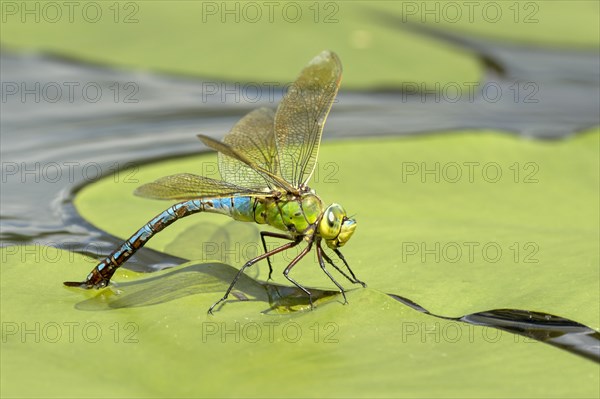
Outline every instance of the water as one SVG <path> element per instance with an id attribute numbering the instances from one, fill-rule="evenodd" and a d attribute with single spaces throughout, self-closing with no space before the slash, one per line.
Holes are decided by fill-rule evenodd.
<path id="1" fill-rule="evenodd" d="M 0 63 L 3 92 L 0 131 L 2 167 L 2 189 L 0 193 L 0 238 L 2 246 L 32 244 L 50 245 L 84 253 L 89 244 L 107 254 L 121 241 L 95 228 L 80 218 L 72 204 L 76 190 L 102 176 L 114 174 L 130 165 L 198 152 L 201 147 L 195 137 L 198 132 L 224 133 L 245 113 L 260 106 L 275 106 L 283 94 L 280 89 L 251 103 L 242 92 L 226 104 L 222 98 L 231 99 L 231 85 L 218 85 L 222 89 L 212 93 L 214 83 L 195 79 L 99 67 L 36 53 L 11 53 L 2 51 Z M 496 129 L 539 139 L 560 139 L 600 123 L 600 58 L 596 52 L 558 50 L 513 46 L 453 35 L 417 26 L 407 27 L 463 47 L 479 55 L 486 68 L 481 87 L 500 88 L 504 94 L 497 102 L 478 89 L 454 101 L 444 94 L 418 91 L 408 86 L 383 91 L 355 92 L 342 90 L 335 105 L 335 112 L 328 118 L 327 139 L 421 133 L 462 129 Z M 462 321 L 505 328 L 510 319 L 525 333 L 535 337 L 542 336 L 532 331 L 552 332 L 561 331 L 560 339 L 539 339 L 554 345 L 560 341 L 563 348 L 600 362 L 598 333 L 573 331 L 573 325 L 536 320 L 535 326 L 524 326 L 520 320 L 522 311 L 505 311 L 500 318 L 495 310 L 483 315 L 464 315 Z M 172 265 L 184 261 L 144 248 L 126 267 L 149 271 L 148 265 Z M 30 89 L 39 85 L 38 93 L 10 95 L 7 90 L 22 85 Z"/>
<path id="2" fill-rule="evenodd" d="M 600 333 L 584 325 L 565 318 L 544 313 L 515 309 L 497 309 L 465 315 L 461 317 L 448 317 L 435 314 L 406 298 L 393 294 L 387 294 L 392 298 L 416 310 L 441 319 L 457 321 L 475 325 L 495 328 L 539 341 L 579 355 L 596 362 L 600 362 Z"/>

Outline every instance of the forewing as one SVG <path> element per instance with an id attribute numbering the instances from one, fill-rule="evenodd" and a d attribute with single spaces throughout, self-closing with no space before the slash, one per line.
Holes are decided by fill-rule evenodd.
<path id="1" fill-rule="evenodd" d="M 324 123 L 337 93 L 341 79 L 342 69 L 341 63 L 335 52 L 323 51 L 308 64 L 301 72 L 280 103 L 276 112 L 275 121 L 275 139 L 279 157 L 281 176 L 295 187 L 306 184 L 314 171 L 319 149 Z"/>
<path id="2" fill-rule="evenodd" d="M 245 188 L 226 182 L 192 174 L 184 173 L 163 177 L 153 182 L 145 184 L 137 188 L 133 194 L 147 198 L 169 200 L 183 200 L 192 199 L 251 195 L 256 196 L 267 196 L 272 194 L 266 191 L 253 190 Z"/>
<path id="3" fill-rule="evenodd" d="M 255 165 L 275 175 L 279 174 L 279 165 L 274 134 L 274 120 L 275 114 L 273 110 L 266 108 L 259 108 L 249 113 L 236 123 L 229 133 L 225 136 L 223 142 L 239 153 L 243 154 Z M 264 187 L 266 183 L 269 187 L 273 186 L 271 181 L 267 180 L 255 169 L 237 159 L 219 152 L 218 156 L 220 173 L 223 180 L 244 187 Z"/>
<path id="4" fill-rule="evenodd" d="M 263 178 L 263 182 L 258 188 L 278 187 L 279 188 L 289 192 L 296 192 L 295 188 L 277 174 L 275 174 L 265 169 L 259 165 L 243 152 L 237 150 L 227 144 L 203 135 L 196 135 L 205 145 L 226 156 L 236 160 L 244 164 L 258 173 Z M 258 187 L 247 187 L 251 189 L 255 189 Z"/>

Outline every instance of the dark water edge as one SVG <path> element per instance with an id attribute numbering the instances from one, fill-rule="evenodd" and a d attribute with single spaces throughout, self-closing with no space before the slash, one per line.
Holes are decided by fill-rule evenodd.
<path id="1" fill-rule="evenodd" d="M 595 362 L 600 363 L 600 333 L 593 329 L 569 319 L 540 312 L 516 309 L 497 309 L 465 315 L 461 317 L 447 317 L 432 313 L 409 299 L 393 294 L 387 294 L 392 298 L 418 311 L 441 319 L 457 321 L 479 326 L 490 327 L 515 334 L 557 347 Z"/>
<path id="2" fill-rule="evenodd" d="M 97 229 L 79 216 L 72 203 L 77 190 L 105 176 L 118 175 L 131 166 L 198 153 L 201 148 L 195 137 L 197 133 L 224 134 L 244 113 L 261 106 L 275 107 L 284 91 L 275 89 L 272 96 L 262 96 L 256 101 L 249 101 L 240 90 L 230 102 L 233 82 L 220 82 L 96 66 L 46 54 L 10 52 L 3 49 L 0 53 L 1 84 L 49 87 L 57 84 L 65 89 L 65 81 L 100 87 L 102 97 L 93 103 L 77 89 L 71 99 L 65 94 L 56 102 L 11 96 L 3 99 L 0 121 L 0 154 L 2 158 L 2 189 L 0 193 L 0 245 L 48 245 L 92 256 L 108 253 L 122 241 Z M 476 91 L 473 97 L 463 95 L 455 101 L 438 92 L 416 88 L 412 85 L 368 91 L 341 91 L 328 122 L 326 139 L 359 138 L 476 129 L 493 129 L 533 139 L 563 139 L 600 123 L 600 58 L 597 52 L 557 50 L 492 42 L 439 31 L 416 25 L 398 25 L 398 21 L 386 20 L 399 29 L 410 29 L 460 47 L 477 55 L 485 72 L 479 86 L 497 88 L 508 94 L 495 101 Z M 485 325 L 533 338 L 598 362 L 598 332 L 567 319 L 523 310 L 495 310 L 464 316 L 458 320 L 477 325 Z M 138 271 L 152 271 L 183 263 L 182 259 L 144 248 L 126 266 Z M 52 174 L 56 166 L 59 176 Z"/>

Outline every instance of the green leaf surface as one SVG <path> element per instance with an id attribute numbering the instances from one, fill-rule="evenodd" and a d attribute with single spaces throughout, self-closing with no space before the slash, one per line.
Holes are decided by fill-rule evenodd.
<path id="1" fill-rule="evenodd" d="M 344 80 L 345 87 L 364 88 L 381 87 L 408 82 L 444 83 L 478 81 L 481 67 L 472 55 L 431 38 L 385 26 L 379 21 L 365 18 L 365 11 L 377 6 L 352 2 L 276 2 L 271 15 L 266 5 L 257 1 L 250 8 L 243 2 L 147 1 L 121 3 L 98 2 L 92 7 L 80 7 L 70 21 L 66 14 L 54 21 L 46 17 L 42 10 L 53 11 L 52 2 L 36 2 L 39 11 L 37 22 L 35 13 L 22 19 L 20 13 L 24 3 L 14 3 L 16 10 L 8 13 L 2 27 L 2 45 L 19 49 L 39 49 L 86 61 L 130 68 L 139 68 L 234 82 L 266 82 L 276 86 L 291 81 L 289 71 L 294 71 L 324 49 L 335 50 L 345 63 Z M 253 21 L 254 8 L 260 12 L 261 17 Z M 379 6 L 387 10 L 391 5 L 385 2 Z M 443 68 L 438 67 L 443 60 Z"/>
<path id="2" fill-rule="evenodd" d="M 586 47 L 590 49 L 597 47 L 600 41 L 600 28 L 596 22 L 600 15 L 600 2 L 587 0 L 575 0 L 507 1 L 484 0 L 471 3 L 449 1 L 445 2 L 401 2 L 394 9 L 403 13 L 405 20 L 437 27 L 444 30 L 464 33 L 471 37 L 483 37 L 497 41 L 513 42 L 515 44 L 549 47 Z"/>
<path id="3" fill-rule="evenodd" d="M 324 144 L 311 185 L 326 203 L 339 201 L 358 221 L 357 233 L 342 250 L 358 277 L 380 292 L 397 294 L 410 299 L 434 313 L 451 317 L 500 308 L 532 310 L 562 316 L 596 329 L 600 329 L 599 256 L 599 134 L 596 130 L 561 141 L 531 141 L 496 132 L 456 132 L 413 138 L 368 139 Z M 74 202 L 82 216 L 101 229 L 122 238 L 127 238 L 170 203 L 134 197 L 132 193 L 136 186 L 169 174 L 187 172 L 216 177 L 216 156 L 209 154 L 166 161 L 144 166 L 129 173 L 109 177 L 83 189 Z M 152 239 L 147 246 L 188 259 L 217 260 L 238 267 L 260 251 L 256 225 L 246 225 L 218 215 L 200 214 L 179 221 Z M 320 270 L 314 257 L 307 257 L 293 271 L 294 278 L 306 285 L 331 288 L 332 284 Z M 274 256 L 275 282 L 288 285 L 280 273 L 296 252 Z M 268 269 L 262 264 L 251 276 L 266 280 Z"/>
<path id="4" fill-rule="evenodd" d="M 118 287 L 95 291 L 64 288 L 61 281 L 85 275 L 92 261 L 79 255 L 49 247 L 2 247 L 1 290 L 2 322 L 1 397 L 93 398 L 98 397 L 356 397 L 595 397 L 599 394 L 597 364 L 544 344 L 493 329 L 437 319 L 413 310 L 371 288 L 354 290 L 349 293 L 350 305 L 342 306 L 336 297 L 319 302 L 315 311 L 260 313 L 269 308 L 263 287 L 248 277 L 241 279 L 238 288 L 252 300 L 228 304 L 214 316 L 208 316 L 204 311 L 221 293 L 236 270 L 226 265 L 194 262 L 146 276 L 120 269 L 117 273 Z"/>
<path id="5" fill-rule="evenodd" d="M 345 62 L 344 88 L 365 88 L 398 86 L 407 82 L 422 82 L 428 86 L 480 81 L 481 65 L 474 54 L 440 40 L 420 35 L 403 26 L 403 21 L 425 24 L 433 28 L 496 40 L 550 46 L 595 47 L 599 44 L 598 23 L 599 7 L 597 1 L 496 2 L 459 3 L 453 2 L 282 2 L 270 3 L 166 1 L 104 2 L 71 5 L 49 1 L 41 1 L 29 6 L 21 2 L 3 2 L 2 45 L 8 48 L 43 50 L 86 61 L 130 68 L 140 68 L 235 82 L 290 82 L 290 72 L 324 49 L 335 50 Z M 398 18 L 398 26 L 387 25 L 370 13 L 373 9 Z"/>

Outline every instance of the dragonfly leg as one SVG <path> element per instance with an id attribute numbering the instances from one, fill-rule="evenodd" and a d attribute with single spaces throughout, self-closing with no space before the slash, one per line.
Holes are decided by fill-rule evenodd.
<path id="1" fill-rule="evenodd" d="M 366 289 L 366 283 L 362 282 L 361 280 L 357 279 L 355 275 L 351 269 L 345 258 L 341 252 L 340 253 L 339 249 L 334 249 L 334 251 L 337 255 L 342 261 L 350 273 L 352 277 L 356 280 L 356 282 L 362 285 L 364 289 L 365 287 Z"/>
<path id="2" fill-rule="evenodd" d="M 294 238 L 288 235 L 280 233 L 276 233 L 267 231 L 261 231 L 260 233 L 261 239 L 265 253 L 267 253 L 268 252 L 266 244 L 265 237 L 279 238 L 281 239 L 294 240 Z M 268 280 L 271 280 L 273 270 L 271 262 L 270 257 L 267 257 L 267 261 L 269 268 L 269 273 Z"/>
<path id="3" fill-rule="evenodd" d="M 343 296 L 344 300 L 344 304 L 348 303 L 345 292 L 343 288 L 333 277 L 327 270 L 325 267 L 325 264 L 323 258 L 324 254 L 319 241 L 317 248 L 317 257 L 321 268 L 325 273 L 338 288 Z"/>
<path id="4" fill-rule="evenodd" d="M 299 255 L 294 258 L 286 268 L 283 273 L 285 277 L 297 287 L 307 294 L 309 298 L 310 305 L 312 310 L 314 308 L 312 300 L 312 294 L 305 288 L 298 283 L 288 275 L 291 270 L 312 248 L 313 243 L 312 241 L 308 243 L 306 248 L 301 251 Z"/>
<path id="5" fill-rule="evenodd" d="M 345 273 L 333 262 L 331 258 L 329 258 L 327 254 L 321 249 L 321 254 L 324 260 L 328 263 L 333 267 L 349 281 L 354 284 L 359 284 L 359 281 L 356 280 L 352 278 Z"/>
<path id="6" fill-rule="evenodd" d="M 273 255 L 291 248 L 299 244 L 302 241 L 301 238 L 291 242 L 287 243 L 273 250 L 260 255 L 255 258 L 250 260 L 243 265 L 240 269 L 236 275 L 222 298 L 216 302 L 209 308 L 208 313 L 213 314 L 213 309 L 219 304 L 226 300 L 235 285 L 237 281 L 244 271 L 247 268 L 251 266 L 255 263 L 261 260 Z"/>

